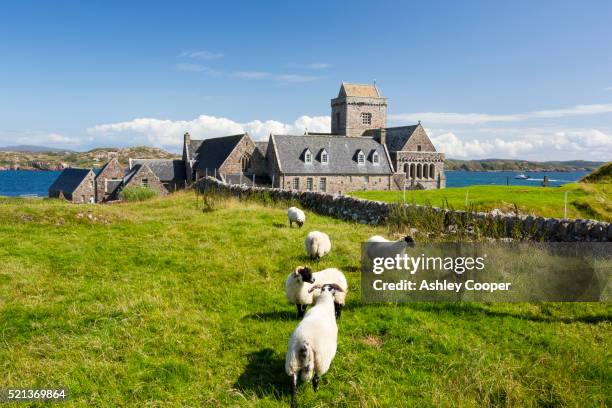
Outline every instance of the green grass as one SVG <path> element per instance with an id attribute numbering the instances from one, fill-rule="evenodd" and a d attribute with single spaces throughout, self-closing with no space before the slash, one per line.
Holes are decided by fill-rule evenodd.
<path id="1" fill-rule="evenodd" d="M 429 204 L 438 207 L 450 207 L 460 210 L 466 210 L 466 192 L 468 196 L 468 206 L 479 211 L 489 211 L 496 208 L 506 211 L 514 211 L 516 205 L 521 213 L 549 217 L 564 218 L 564 193 L 568 191 L 568 205 L 567 212 L 568 218 L 585 218 L 612 221 L 612 184 L 568 184 L 558 188 L 551 188 L 520 186 L 473 186 L 457 188 L 449 188 L 437 190 L 412 190 L 406 191 L 406 203 Z M 379 201 L 394 202 L 403 202 L 403 191 L 358 191 L 350 194 L 356 197 Z"/>
<path id="2" fill-rule="evenodd" d="M 319 394 L 302 385 L 298 399 L 303 407 L 506 406 L 526 407 L 605 406 L 612 405 L 612 373 L 610 362 L 612 344 L 611 307 L 606 304 L 490 304 L 420 303 L 393 305 L 368 305 L 360 302 L 359 243 L 371 234 L 389 231 L 307 213 L 308 220 L 304 229 L 288 229 L 285 209 L 228 200 L 203 213 L 194 193 L 186 192 L 142 202 L 107 205 L 72 205 L 56 200 L 0 199 L 0 388 L 68 386 L 72 397 L 61 406 L 211 406 L 287 407 L 289 403 L 288 384 L 283 367 L 288 338 L 295 326 L 294 308 L 284 300 L 283 281 L 296 265 L 308 263 L 303 254 L 303 238 L 310 229 L 325 230 L 333 240 L 333 251 L 316 268 L 335 266 L 345 271 L 350 285 L 347 307 L 339 324 L 339 348 L 331 369 L 322 379 Z"/>
<path id="3" fill-rule="evenodd" d="M 155 191 L 148 187 L 140 186 L 134 186 L 132 187 L 127 187 L 121 190 L 119 194 L 119 198 L 124 201 L 129 202 L 140 201 L 144 201 L 153 198 L 158 194 Z"/>

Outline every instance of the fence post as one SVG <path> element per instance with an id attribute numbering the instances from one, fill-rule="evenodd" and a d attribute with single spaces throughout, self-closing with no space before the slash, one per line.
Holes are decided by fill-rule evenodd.
<path id="1" fill-rule="evenodd" d="M 466 211 L 468 207 L 468 201 L 469 191 L 466 191 L 466 205 L 465 203 L 466 207 Z"/>
<path id="2" fill-rule="evenodd" d="M 564 220 L 567 220 L 567 199 L 568 191 L 565 191 L 564 198 Z"/>
<path id="3" fill-rule="evenodd" d="M 406 205 L 406 183 L 404 180 L 403 187 L 403 204 Z"/>

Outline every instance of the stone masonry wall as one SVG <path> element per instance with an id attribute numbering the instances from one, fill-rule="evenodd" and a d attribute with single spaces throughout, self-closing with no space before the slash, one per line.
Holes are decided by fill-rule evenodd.
<path id="1" fill-rule="evenodd" d="M 455 227 L 458 220 L 489 223 L 501 226 L 501 235 L 507 237 L 513 237 L 513 232 L 518 230 L 528 239 L 559 242 L 585 241 L 598 242 L 612 242 L 612 224 L 593 220 L 564 220 L 560 219 L 528 216 L 493 216 L 488 213 L 467 213 L 463 211 L 452 211 L 433 207 L 429 209 L 444 216 L 444 223 L 447 230 Z M 198 181 L 194 187 L 201 191 L 213 190 L 222 191 L 241 198 L 267 193 L 270 198 L 277 200 L 291 200 L 299 202 L 302 207 L 311 211 L 341 219 L 367 224 L 377 225 L 388 222 L 390 215 L 396 204 L 385 203 L 366 200 L 340 195 L 336 195 L 313 192 L 302 192 L 269 188 L 238 186 L 231 186 L 209 177 Z M 416 206 L 416 208 L 427 209 L 428 207 Z"/>
<path id="2" fill-rule="evenodd" d="M 294 178 L 299 179 L 299 191 L 307 191 L 307 183 L 308 179 L 312 179 L 314 188 L 310 191 L 320 192 L 320 180 L 325 177 L 326 183 L 326 192 L 332 194 L 339 194 L 352 191 L 365 190 L 389 190 L 390 182 L 390 175 L 373 175 L 369 176 L 357 175 L 324 175 L 319 174 L 315 175 L 287 175 L 281 176 L 282 188 L 288 190 L 293 189 Z M 278 183 L 274 183 L 278 186 Z"/>
<path id="3" fill-rule="evenodd" d="M 107 180 L 122 180 L 125 173 L 125 170 L 120 164 L 116 158 L 113 158 L 105 167 L 96 177 L 96 202 L 101 203 L 109 200 L 114 192 L 107 190 Z"/>
<path id="4" fill-rule="evenodd" d="M 81 183 L 74 191 L 72 194 L 71 201 L 74 203 L 90 203 L 95 202 L 95 189 L 94 174 L 91 170 L 86 177 Z"/>

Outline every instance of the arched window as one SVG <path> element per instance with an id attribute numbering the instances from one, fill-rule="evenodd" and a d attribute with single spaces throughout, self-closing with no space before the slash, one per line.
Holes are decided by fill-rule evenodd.
<path id="1" fill-rule="evenodd" d="M 416 167 L 414 163 L 412 163 L 411 165 L 410 163 L 410 168 L 409 177 L 413 179 L 415 179 L 416 175 Z"/>
<path id="2" fill-rule="evenodd" d="M 419 179 L 423 178 L 422 177 L 422 166 L 419 162 L 419 164 L 417 164 L 416 173 L 416 177 Z"/>
<path id="3" fill-rule="evenodd" d="M 423 164 L 423 178 L 427 179 L 428 178 L 429 178 L 428 170 L 429 168 L 428 164 Z"/>
<path id="4" fill-rule="evenodd" d="M 429 174 L 430 178 L 435 179 L 435 166 L 432 162 L 432 164 L 430 164 L 430 169 Z"/>
<path id="5" fill-rule="evenodd" d="M 409 163 L 405 163 L 403 166 L 403 170 L 407 175 L 407 177 L 411 177 L 409 175 Z"/>
<path id="6" fill-rule="evenodd" d="M 250 157 L 248 154 L 244 154 L 241 158 L 241 166 L 242 172 L 246 172 L 249 170 L 250 164 Z"/>

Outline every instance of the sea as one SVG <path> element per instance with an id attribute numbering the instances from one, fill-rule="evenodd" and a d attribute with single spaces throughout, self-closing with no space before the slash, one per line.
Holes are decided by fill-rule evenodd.
<path id="1" fill-rule="evenodd" d="M 555 187 L 568 183 L 574 182 L 589 173 L 585 171 L 565 172 L 524 172 L 530 178 L 526 180 L 516 179 L 515 176 L 523 173 L 511 171 L 472 172 L 464 171 L 446 171 L 447 187 L 462 187 L 474 185 L 507 185 L 540 186 L 545 176 L 549 177 L 549 186 Z M 61 171 L 6 170 L 8 171 L 0 171 L 0 196 L 26 196 L 31 197 L 38 196 L 46 198 L 48 189 L 58 176 Z"/>

